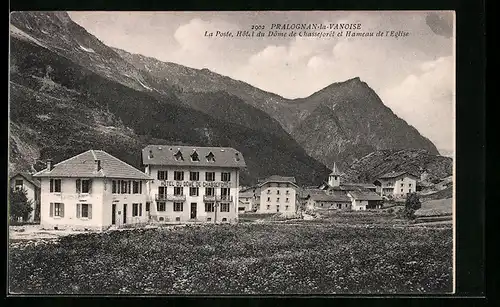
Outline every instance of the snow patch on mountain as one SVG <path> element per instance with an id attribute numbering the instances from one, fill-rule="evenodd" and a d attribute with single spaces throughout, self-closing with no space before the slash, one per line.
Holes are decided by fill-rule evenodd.
<path id="1" fill-rule="evenodd" d="M 93 49 L 84 47 L 84 46 L 79 45 L 80 48 L 85 51 L 91 53 L 95 53 L 95 51 Z"/>

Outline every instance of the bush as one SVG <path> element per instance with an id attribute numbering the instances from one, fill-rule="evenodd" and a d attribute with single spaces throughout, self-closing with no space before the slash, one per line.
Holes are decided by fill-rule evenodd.
<path id="1" fill-rule="evenodd" d="M 409 194 L 408 194 L 405 202 L 405 206 L 403 210 L 403 215 L 406 219 L 410 219 L 411 220 L 415 219 L 415 211 L 421 208 L 421 203 L 417 194 L 415 193 L 411 193 Z"/>
<path id="2" fill-rule="evenodd" d="M 9 214 L 11 221 L 17 221 L 21 219 L 25 221 L 29 220 L 31 213 L 33 210 L 33 202 L 27 198 L 27 192 L 24 188 L 20 190 L 15 190 L 10 187 L 9 202 Z"/>

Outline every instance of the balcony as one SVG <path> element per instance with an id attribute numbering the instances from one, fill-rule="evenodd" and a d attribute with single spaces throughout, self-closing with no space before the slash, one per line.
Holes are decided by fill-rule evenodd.
<path id="1" fill-rule="evenodd" d="M 216 200 L 216 196 L 214 195 L 203 195 L 203 201 L 206 202 L 215 202 Z"/>
<path id="2" fill-rule="evenodd" d="M 233 197 L 230 195 L 217 195 L 216 197 L 216 201 L 219 202 L 231 202 L 233 201 Z"/>
<path id="3" fill-rule="evenodd" d="M 163 194 L 155 194 L 155 199 L 158 201 L 186 201 L 186 197 L 185 195 L 181 195 Z"/>

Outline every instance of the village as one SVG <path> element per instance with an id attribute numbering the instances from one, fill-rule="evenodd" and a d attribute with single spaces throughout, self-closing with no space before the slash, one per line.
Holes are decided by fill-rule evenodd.
<path id="1" fill-rule="evenodd" d="M 342 172 L 334 165 L 333 170 L 320 186 L 299 187 L 294 177 L 277 174 L 260 179 L 256 185 L 244 187 L 239 184 L 240 171 L 246 167 L 243 155 L 233 148 L 162 145 L 148 145 L 140 152 L 144 171 L 140 170 L 101 150 L 89 150 L 55 164 L 50 160 L 46 160 L 46 168 L 36 173 L 17 173 L 10 177 L 10 186 L 15 190 L 25 190 L 34 212 L 23 222 L 39 223 L 42 230 L 104 230 L 153 224 L 217 223 L 237 223 L 240 217 L 249 214 L 272 214 L 288 218 L 302 218 L 306 213 L 330 211 L 361 211 L 382 209 L 385 202 L 404 201 L 407 195 L 416 191 L 418 176 L 405 172 L 391 172 L 381 175 L 373 182 L 342 182 Z"/>

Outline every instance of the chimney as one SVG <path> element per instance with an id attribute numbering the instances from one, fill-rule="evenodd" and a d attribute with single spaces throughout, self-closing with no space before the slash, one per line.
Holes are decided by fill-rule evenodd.
<path id="1" fill-rule="evenodd" d="M 99 160 L 95 160 L 95 171 L 98 172 L 101 170 L 101 161 Z"/>
<path id="2" fill-rule="evenodd" d="M 51 171 L 53 168 L 52 160 L 51 159 L 47 159 L 46 164 L 47 166 L 46 167 L 48 171 Z"/>

